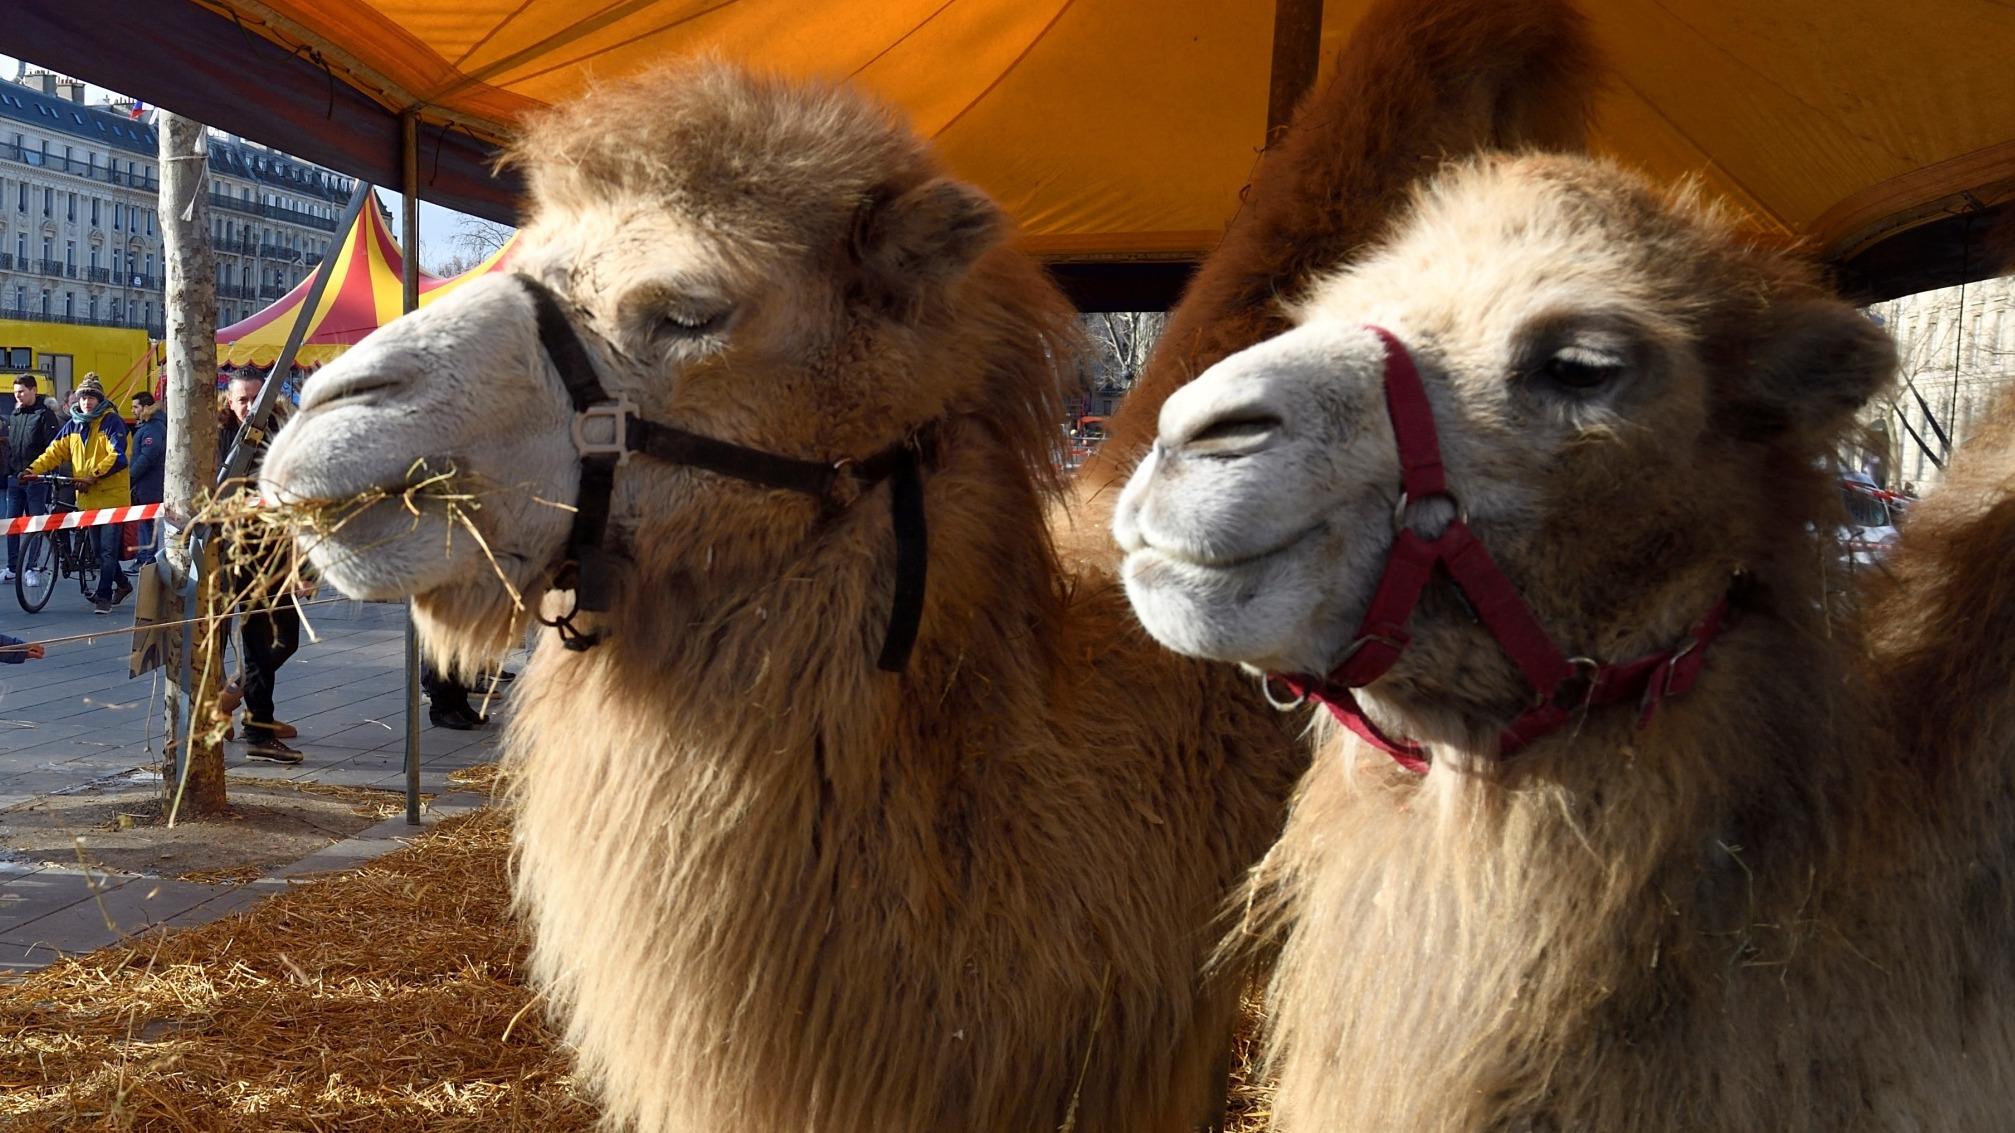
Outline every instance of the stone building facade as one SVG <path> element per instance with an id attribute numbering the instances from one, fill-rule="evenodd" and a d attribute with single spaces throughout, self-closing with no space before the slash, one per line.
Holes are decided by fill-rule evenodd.
<path id="1" fill-rule="evenodd" d="M 143 329 L 156 338 L 163 334 L 164 249 L 158 222 L 157 134 L 129 101 L 87 105 L 84 83 L 37 71 L 20 82 L 0 81 L 0 318 Z M 209 139 L 212 236 L 218 253 L 219 325 L 244 318 L 285 293 L 327 255 L 337 238 L 336 225 L 354 184 L 352 179 L 260 146 L 215 133 Z"/>
<path id="2" fill-rule="evenodd" d="M 1868 414 L 1869 456 L 1885 487 L 1921 492 L 1940 479 L 1940 466 L 1954 448 L 1963 445 L 1994 399 L 2015 383 L 2015 275 L 1903 297 L 1870 307 L 1868 313 L 1890 331 L 1898 346 L 1902 372 L 1891 399 Z"/>

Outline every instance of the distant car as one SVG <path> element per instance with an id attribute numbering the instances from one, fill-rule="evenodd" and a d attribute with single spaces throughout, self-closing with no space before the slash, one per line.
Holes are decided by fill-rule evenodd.
<path id="1" fill-rule="evenodd" d="M 1907 508 L 1908 498 L 1880 487 L 1863 473 L 1848 473 L 1841 478 L 1842 495 L 1848 520 L 1839 530 L 1839 539 L 1853 565 L 1872 565 L 1883 556 L 1899 537 L 1898 526 Z"/>

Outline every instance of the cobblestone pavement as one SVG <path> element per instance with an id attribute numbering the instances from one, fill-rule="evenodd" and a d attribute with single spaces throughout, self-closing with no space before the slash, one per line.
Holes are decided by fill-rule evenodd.
<path id="1" fill-rule="evenodd" d="M 46 659 L 0 667 L 0 810 L 159 762 L 165 680 L 158 673 L 129 679 L 131 602 L 98 616 L 66 580 L 41 614 L 26 614 L 15 601 L 12 584 L 0 585 L 0 632 L 33 641 L 81 637 L 49 644 Z M 404 791 L 403 606 L 331 601 L 309 606 L 300 651 L 280 670 L 275 713 L 302 732 L 292 743 L 307 756 L 299 766 L 245 761 L 241 744 L 226 746 L 230 774 Z M 0 974 L 43 966 L 61 954 L 92 950 L 150 926 L 211 920 L 288 884 L 286 875 L 338 868 L 388 850 L 416 830 L 399 818 L 336 845 L 272 878 L 236 885 L 201 885 L 184 881 L 0 860 Z M 496 726 L 459 733 L 422 724 L 421 790 L 437 797 L 428 819 L 469 809 L 481 800 L 454 791 L 445 778 L 451 771 L 495 759 Z"/>

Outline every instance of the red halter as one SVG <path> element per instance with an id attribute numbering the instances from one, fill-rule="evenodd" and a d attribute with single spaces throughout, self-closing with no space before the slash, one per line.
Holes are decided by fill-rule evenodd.
<path id="1" fill-rule="evenodd" d="M 1438 564 L 1444 568 L 1482 623 L 1534 690 L 1534 702 L 1500 732 L 1501 754 L 1507 757 L 1591 707 L 1638 698 L 1642 728 L 1665 697 L 1685 693 L 1700 674 L 1707 645 L 1723 630 L 1729 604 L 1724 596 L 1674 648 L 1614 664 L 1565 655 L 1555 644 L 1468 525 L 1467 518 L 1447 484 L 1431 408 L 1417 370 L 1405 346 L 1387 330 L 1371 326 L 1385 346 L 1384 387 L 1401 467 L 1401 493 L 1394 511 L 1395 536 L 1384 571 L 1355 638 L 1328 677 L 1269 674 L 1267 683 L 1283 685 L 1295 695 L 1294 703 L 1314 698 L 1350 729 L 1411 771 L 1426 773 L 1429 751 L 1415 741 L 1388 737 L 1363 712 L 1352 692 L 1386 674 L 1412 640 L 1405 628 Z M 1458 514 L 1438 537 L 1427 539 L 1405 524 L 1408 506 L 1437 497 L 1447 498 Z"/>

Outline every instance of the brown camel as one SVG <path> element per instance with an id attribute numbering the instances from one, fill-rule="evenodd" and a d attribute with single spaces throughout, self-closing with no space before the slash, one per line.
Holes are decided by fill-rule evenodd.
<path id="1" fill-rule="evenodd" d="M 1042 515 L 1058 493 L 1059 381 L 1075 350 L 1068 307 L 1030 260 L 1004 246 L 1005 219 L 886 112 L 851 94 L 699 66 L 600 90 L 533 123 L 518 148 L 532 191 L 514 276 L 486 280 L 387 328 L 318 376 L 265 463 L 265 487 L 282 499 L 341 499 L 406 480 L 418 459 L 488 488 L 466 528 L 436 499 L 362 509 L 311 550 L 330 580 L 355 597 L 412 595 L 431 651 L 471 663 L 522 628 L 496 572 L 551 618 L 580 605 L 566 632 L 600 639 L 577 652 L 550 634 L 521 681 L 507 741 L 517 819 L 517 889 L 534 934 L 534 967 L 614 1125 L 652 1130 L 1172 1130 L 1195 1127 L 1217 1107 L 1241 978 L 1203 979 L 1221 908 L 1278 832 L 1306 747 L 1237 675 L 1164 652 L 1138 629 L 1108 568 L 1080 569 L 1055 552 Z M 804 491 L 643 453 L 615 468 L 607 556 L 568 547 L 581 476 L 563 380 L 583 374 L 650 421 L 737 446 L 744 465 L 818 482 Z M 889 646 L 915 583 L 905 557 L 927 552 L 913 651 Z M 571 557 L 565 587 L 549 591 L 554 564 Z"/>
<path id="2" fill-rule="evenodd" d="M 1285 938 L 1269 993 L 1282 1130 L 2001 1130 L 2015 1108 L 2015 1035 L 1994 1006 L 2015 991 L 2009 763 L 2015 602 L 2005 565 L 2015 547 L 2015 421 L 1989 432 L 1910 532 L 1863 604 L 1836 604 L 1838 490 L 1826 454 L 1895 365 L 1892 344 L 1797 260 L 1746 237 L 1713 209 L 1585 156 L 1499 155 L 1456 164 L 1423 184 L 1374 249 L 1297 289 L 1282 334 L 1224 359 L 1161 406 L 1157 447 L 1129 483 L 1116 517 L 1130 596 L 1150 631 L 1172 647 L 1277 673 L 1279 694 L 1311 693 L 1351 728 L 1332 727 L 1256 888 Z M 1425 579 L 1416 605 L 1391 599 L 1394 578 Z"/>

